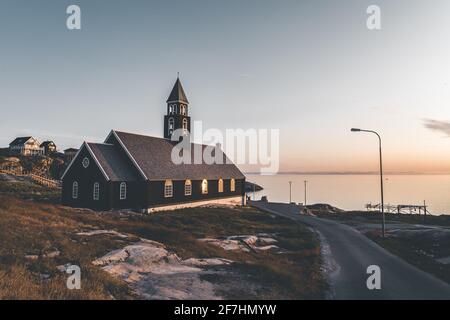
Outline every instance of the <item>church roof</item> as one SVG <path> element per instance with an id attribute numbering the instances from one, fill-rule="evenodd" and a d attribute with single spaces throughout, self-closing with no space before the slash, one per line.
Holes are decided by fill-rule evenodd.
<path id="1" fill-rule="evenodd" d="M 88 146 L 93 153 L 96 160 L 111 181 L 136 181 L 138 177 L 133 169 L 129 164 L 129 160 L 120 153 L 118 147 L 111 144 L 93 143 L 87 143 Z"/>
<path id="2" fill-rule="evenodd" d="M 167 101 L 168 102 L 183 102 L 187 104 L 189 103 L 179 78 L 177 78 L 177 79 Z"/>
<path id="3" fill-rule="evenodd" d="M 216 147 L 191 143 L 191 164 L 182 164 L 178 165 L 173 162 L 171 156 L 173 148 L 177 142 L 166 139 L 116 131 L 111 132 L 118 138 L 120 143 L 126 150 L 135 162 L 135 163 L 148 180 L 163 180 L 167 179 L 180 180 L 190 179 L 194 180 L 211 179 L 218 179 L 220 178 L 227 179 L 231 178 L 240 179 L 246 178 L 241 172 L 232 162 L 226 163 L 228 159 L 221 149 Z M 194 151 L 195 145 L 203 151 L 208 147 L 215 149 L 215 152 L 222 152 L 223 160 L 223 164 L 207 164 L 203 162 L 199 164 L 194 164 Z"/>

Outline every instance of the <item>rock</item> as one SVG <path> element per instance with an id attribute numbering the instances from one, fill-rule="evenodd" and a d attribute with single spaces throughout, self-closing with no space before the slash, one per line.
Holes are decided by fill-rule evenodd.
<path id="1" fill-rule="evenodd" d="M 205 242 L 222 248 L 227 251 L 237 251 L 250 252 L 250 249 L 258 250 L 262 251 L 274 249 L 281 249 L 277 246 L 272 244 L 279 242 L 275 239 L 268 236 L 271 236 L 267 234 L 262 234 L 266 237 L 260 237 L 252 235 L 244 235 L 230 236 L 225 239 L 213 239 L 211 238 L 199 239 L 199 241 Z"/>
<path id="2" fill-rule="evenodd" d="M 188 265 L 200 267 L 207 266 L 211 266 L 228 265 L 234 262 L 231 260 L 219 258 L 200 259 L 196 258 L 191 258 L 189 259 L 183 260 L 183 264 Z"/>
<path id="3" fill-rule="evenodd" d="M 68 264 L 60 265 L 56 267 L 58 271 L 62 272 L 66 272 L 68 268 L 73 264 L 70 263 L 66 263 Z"/>
<path id="4" fill-rule="evenodd" d="M 54 258 L 60 255 L 60 251 L 58 250 L 54 250 L 56 251 L 53 251 L 49 253 L 43 255 L 44 258 Z"/>
<path id="5" fill-rule="evenodd" d="M 39 275 L 41 280 L 46 280 L 50 279 L 51 275 L 49 274 L 41 274 Z"/>
<path id="6" fill-rule="evenodd" d="M 263 189 L 264 188 L 259 185 L 258 184 L 247 181 L 245 183 L 245 192 L 262 191 Z"/>
<path id="7" fill-rule="evenodd" d="M 81 236 L 89 236 L 102 235 L 106 234 L 115 235 L 121 238 L 128 238 L 128 236 L 120 233 L 116 231 L 112 230 L 91 230 L 93 231 L 89 231 L 76 233 L 76 235 Z"/>
<path id="8" fill-rule="evenodd" d="M 216 294 L 214 285 L 207 281 L 201 279 L 200 274 L 204 271 L 203 267 L 227 265 L 233 262 L 231 260 L 216 258 L 206 259 L 192 258 L 184 260 L 180 259 L 176 254 L 168 251 L 163 244 L 151 240 L 141 239 L 141 241 L 131 245 L 126 246 L 122 249 L 115 250 L 93 261 L 94 265 L 102 266 L 103 270 L 118 278 L 122 279 L 144 298 L 149 299 L 221 299 Z M 208 274 L 213 274 L 217 271 L 207 270 Z"/>

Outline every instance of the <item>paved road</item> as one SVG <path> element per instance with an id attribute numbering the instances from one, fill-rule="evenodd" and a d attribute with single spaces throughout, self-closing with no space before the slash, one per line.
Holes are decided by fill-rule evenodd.
<path id="1" fill-rule="evenodd" d="M 255 206 L 267 211 L 290 218 L 298 222 L 306 224 L 318 232 L 322 241 L 322 251 L 324 256 L 326 273 L 331 286 L 330 299 L 415 299 L 450 299 L 450 286 L 430 275 L 416 268 L 388 252 L 351 227 L 329 220 L 308 216 L 300 215 L 297 207 L 286 204 L 280 204 L 256 202 Z M 368 290 L 366 283 L 368 277 L 367 266 L 378 265 L 381 269 L 381 290 Z"/>

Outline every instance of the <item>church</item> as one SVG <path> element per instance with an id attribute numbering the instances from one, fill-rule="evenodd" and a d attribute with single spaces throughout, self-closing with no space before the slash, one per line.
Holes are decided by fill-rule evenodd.
<path id="1" fill-rule="evenodd" d="M 225 161 L 210 164 L 204 162 L 175 164 L 171 157 L 173 148 L 179 143 L 171 136 L 180 129 L 189 137 L 191 126 L 189 114 L 189 103 L 179 78 L 178 77 L 167 101 L 167 112 L 164 118 L 164 138 L 154 137 L 112 130 L 103 143 L 84 142 L 62 176 L 62 203 L 69 206 L 99 210 L 125 209 L 138 210 L 146 213 L 209 204 L 228 204 L 241 205 L 245 203 L 245 176 L 225 155 L 218 145 L 213 148 L 215 152 L 219 152 Z M 197 148 L 205 149 L 211 146 L 197 144 L 190 142 L 192 149 Z"/>

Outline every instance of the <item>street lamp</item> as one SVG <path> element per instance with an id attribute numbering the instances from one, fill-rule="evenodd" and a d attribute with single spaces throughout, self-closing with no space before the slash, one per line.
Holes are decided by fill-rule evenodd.
<path id="1" fill-rule="evenodd" d="M 306 208 L 307 202 L 307 182 L 309 181 L 305 180 L 304 181 L 304 204 Z"/>
<path id="2" fill-rule="evenodd" d="M 376 134 L 379 140 L 379 151 L 380 171 L 380 179 L 381 199 L 381 203 L 382 223 L 382 236 L 385 237 L 385 223 L 384 202 L 384 195 L 383 180 L 383 176 L 382 155 L 382 143 L 380 135 L 376 132 L 371 130 L 366 130 L 357 128 L 353 128 L 352 127 L 351 132 L 366 132 Z"/>
<path id="3" fill-rule="evenodd" d="M 292 181 L 289 181 L 289 204 L 293 203 L 292 202 Z"/>

